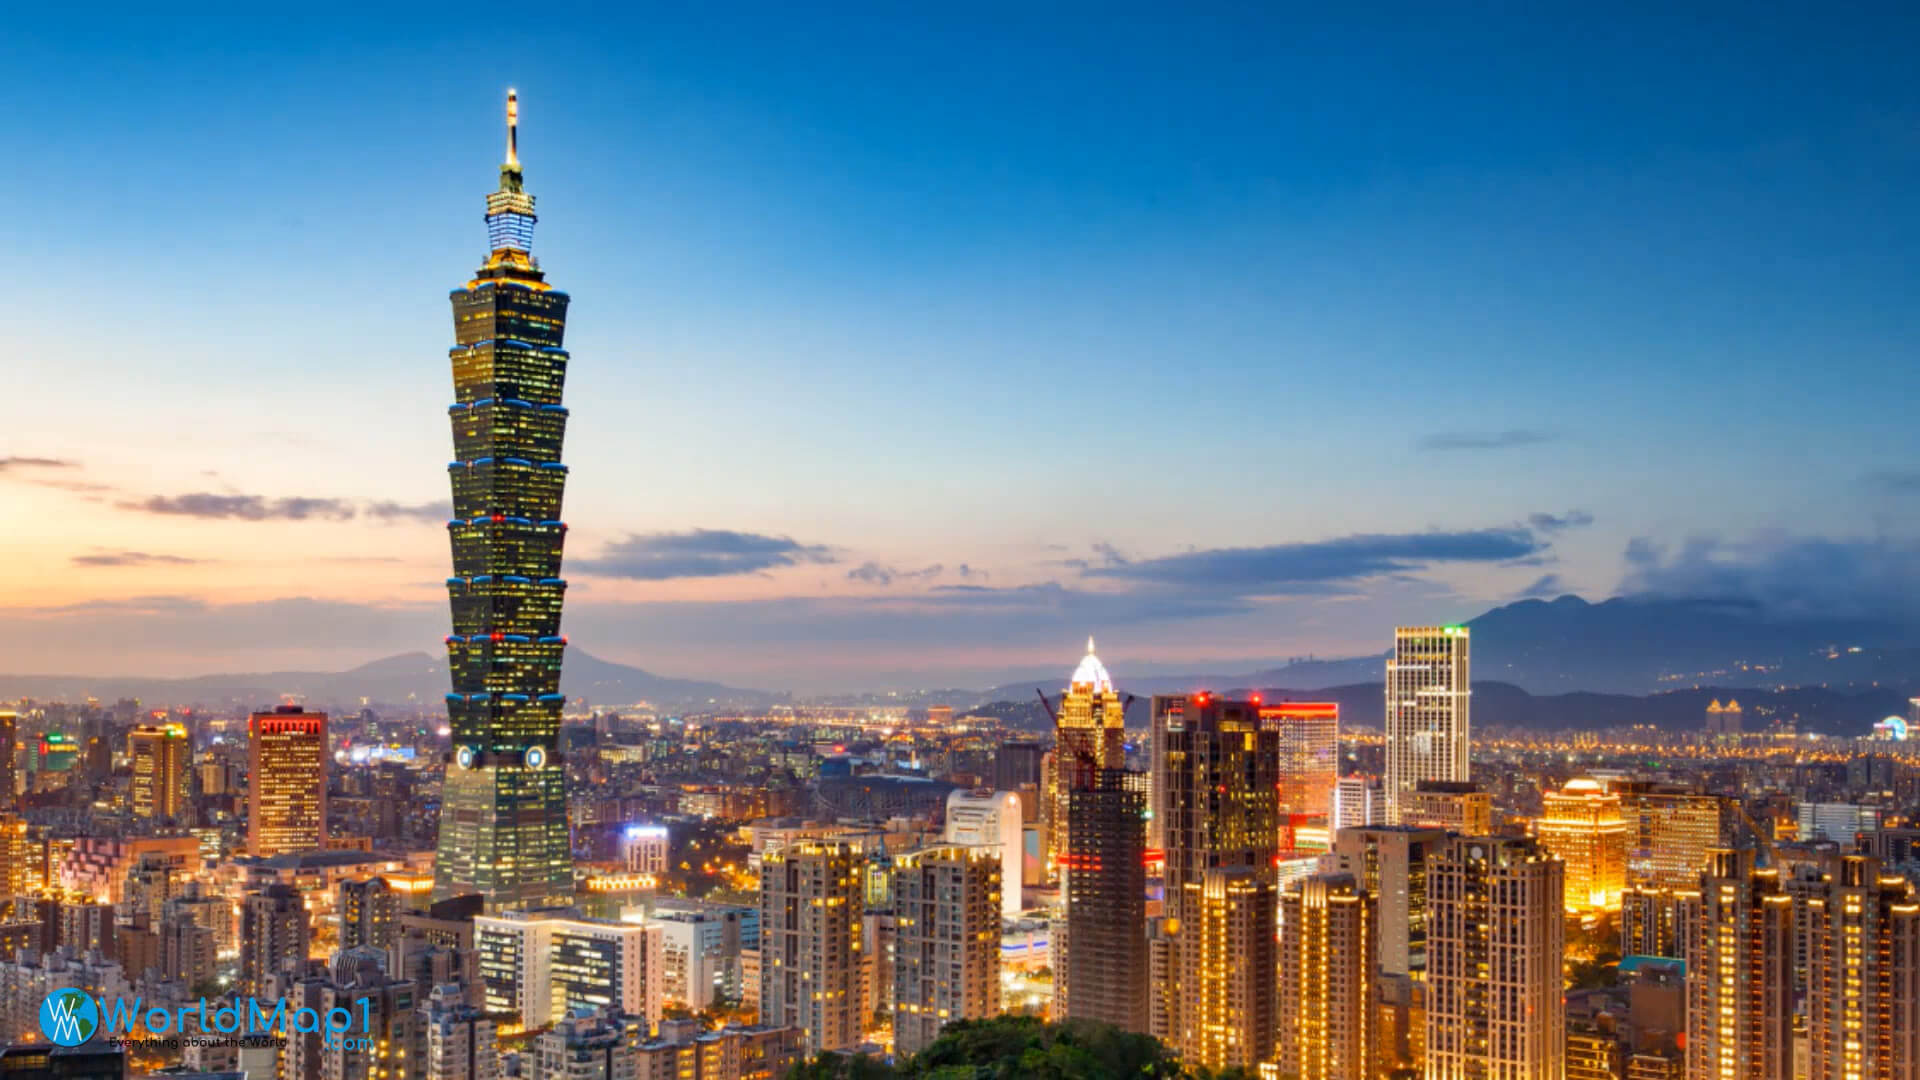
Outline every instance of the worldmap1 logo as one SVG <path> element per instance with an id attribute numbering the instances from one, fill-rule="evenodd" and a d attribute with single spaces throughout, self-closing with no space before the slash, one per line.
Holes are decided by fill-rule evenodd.
<path id="1" fill-rule="evenodd" d="M 90 1039 L 99 1028 L 100 1016 L 97 1004 L 83 991 L 76 989 L 60 989 L 52 992 L 44 999 L 39 1012 L 39 1021 L 42 1032 L 51 1042 L 64 1047 L 78 1046 Z"/>

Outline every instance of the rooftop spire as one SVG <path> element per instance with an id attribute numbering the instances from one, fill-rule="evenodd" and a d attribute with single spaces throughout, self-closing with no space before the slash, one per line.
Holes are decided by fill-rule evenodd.
<path id="1" fill-rule="evenodd" d="M 1089 635 L 1087 650 L 1088 654 L 1093 654 L 1095 651 L 1095 647 L 1094 636 Z"/>
<path id="2" fill-rule="evenodd" d="M 517 91 L 509 89 L 507 95 L 506 109 L 507 137 L 505 165 L 510 168 L 518 169 L 519 164 L 517 153 L 517 124 L 518 118 Z"/>

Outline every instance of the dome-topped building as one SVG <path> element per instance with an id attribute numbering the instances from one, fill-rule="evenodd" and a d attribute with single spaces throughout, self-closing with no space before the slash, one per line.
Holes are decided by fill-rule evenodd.
<path id="1" fill-rule="evenodd" d="M 1077 776 L 1093 777 L 1099 770 L 1124 768 L 1124 701 L 1115 689 L 1109 672 L 1095 653 L 1095 642 L 1090 636 L 1087 651 L 1072 674 L 1056 717 L 1055 743 L 1045 775 L 1042 815 L 1046 838 L 1049 877 L 1056 875 L 1058 857 L 1066 851 L 1066 797 L 1074 788 Z"/>

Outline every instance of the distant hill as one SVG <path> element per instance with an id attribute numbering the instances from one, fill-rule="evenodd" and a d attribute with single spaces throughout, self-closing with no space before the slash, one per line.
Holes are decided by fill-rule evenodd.
<path id="1" fill-rule="evenodd" d="M 24 697 L 52 700 L 74 700 L 90 696 L 109 701 L 129 696 L 151 703 L 233 707 L 248 707 L 272 703 L 289 694 L 317 706 L 358 706 L 362 698 L 386 705 L 441 702 L 449 684 L 444 660 L 425 653 L 408 653 L 371 662 L 343 672 L 279 672 L 211 675 L 173 679 L 164 678 L 15 675 L 0 674 L 0 700 Z M 626 665 L 605 661 L 577 649 L 570 649 L 563 669 L 562 688 L 569 696 L 611 706 L 647 701 L 665 708 L 767 705 L 786 696 L 735 688 L 716 683 L 668 678 Z"/>

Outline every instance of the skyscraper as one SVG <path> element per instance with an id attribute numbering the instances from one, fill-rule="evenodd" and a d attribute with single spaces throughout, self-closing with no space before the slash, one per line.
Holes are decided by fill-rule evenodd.
<path id="1" fill-rule="evenodd" d="M 305 967 L 311 939 L 311 922 L 301 895 L 292 885 L 275 884 L 246 896 L 241 908 L 241 948 L 238 985 L 253 995 L 264 995 L 268 980 L 291 969 L 297 973 Z"/>
<path id="2" fill-rule="evenodd" d="M 550 287 L 529 251 L 535 219 L 533 196 L 524 191 L 517 149 L 517 99 L 508 93 L 507 152 L 498 190 L 488 196 L 486 217 L 491 253 L 471 282 L 451 294 L 456 343 L 450 352 L 456 401 L 450 408 L 456 459 L 450 467 L 454 518 L 448 523 L 455 574 L 447 579 L 454 632 L 446 639 L 453 690 L 447 697 L 453 752 L 444 780 L 435 887 L 436 898 L 479 892 L 492 910 L 566 902 L 573 891 L 563 769 L 559 754 L 560 679 L 565 640 L 559 632 L 565 581 L 559 576 L 566 525 L 559 518 L 567 468 L 560 461 L 567 412 L 561 401 L 568 356 L 562 345 L 568 296 Z"/>
<path id="3" fill-rule="evenodd" d="M 0 813 L 0 910 L 27 891 L 28 852 L 27 821 L 11 813 Z"/>
<path id="4" fill-rule="evenodd" d="M 1385 705 L 1386 729 L 1386 796 L 1389 823 L 1401 823 L 1406 795 L 1422 780 L 1469 781 L 1470 712 L 1469 630 L 1464 626 L 1398 627 L 1393 656 L 1387 661 Z"/>
<path id="5" fill-rule="evenodd" d="M 1920 1080 L 1920 904 L 1915 903 L 1913 886 L 1900 875 L 1883 875 L 1877 858 L 1846 855 L 1825 877 L 1823 890 L 1809 900 L 1810 918 L 1808 1009 L 1811 1080 Z"/>
<path id="6" fill-rule="evenodd" d="M 1184 1062 L 1218 1071 L 1238 1067 L 1251 1073 L 1274 1055 L 1277 894 L 1273 875 L 1267 870 L 1238 865 L 1207 868 L 1182 886 L 1177 942 L 1179 950 L 1177 1052 Z"/>
<path id="7" fill-rule="evenodd" d="M 134 817 L 149 819 L 182 819 L 190 806 L 188 778 L 191 755 L 191 742 L 186 728 L 176 722 L 162 725 L 138 725 L 129 732 L 128 743 L 132 765 L 131 804 Z"/>
<path id="8" fill-rule="evenodd" d="M 896 1054 L 913 1054 L 933 1042 L 947 1024 L 968 1019 L 984 1019 L 998 1013 L 1000 996 L 1001 866 L 998 854 L 976 846 L 946 845 L 903 854 L 895 862 L 894 906 L 896 934 L 894 945 L 893 1030 Z"/>
<path id="9" fill-rule="evenodd" d="M 18 742 L 18 714 L 9 710 L 0 710 L 0 809 L 11 807 L 16 791 L 16 762 Z"/>
<path id="10" fill-rule="evenodd" d="M 1067 850 L 1064 801 L 1077 770 L 1087 763 L 1098 769 L 1125 767 L 1124 732 L 1124 702 L 1116 691 L 1107 670 L 1094 653 L 1094 641 L 1089 637 L 1087 653 L 1073 673 L 1056 717 L 1055 742 L 1045 780 L 1046 786 L 1042 816 L 1046 831 L 1046 849 L 1050 878 L 1057 872 L 1057 857 Z"/>
<path id="11" fill-rule="evenodd" d="M 1084 771 L 1068 796 L 1069 850 L 1061 859 L 1065 919 L 1056 924 L 1052 944 L 1055 1019 L 1091 1019 L 1139 1033 L 1149 1032 L 1145 854 L 1146 777 L 1141 773 L 1111 769 Z"/>
<path id="12" fill-rule="evenodd" d="M 1616 785 L 1629 829 L 1628 880 L 1647 886 L 1685 890 L 1698 888 L 1700 874 L 1710 867 L 1710 852 L 1721 845 L 1722 802 L 1719 796 L 1698 793 L 1685 788 L 1633 780 Z"/>
<path id="13" fill-rule="evenodd" d="M 1374 1027 L 1377 930 L 1374 898 L 1359 887 L 1351 874 L 1313 876 L 1280 897 L 1280 944 L 1277 1058 L 1280 1074 L 1303 1080 L 1369 1080 L 1374 1075 L 1375 1049 Z"/>
<path id="14" fill-rule="evenodd" d="M 1423 978 L 1427 969 L 1429 929 L 1430 866 L 1448 840 L 1445 831 L 1404 826 L 1368 826 L 1341 830 L 1334 838 L 1333 864 L 1340 872 L 1353 875 L 1361 889 L 1376 898 L 1379 928 L 1377 963 L 1384 975 Z"/>
<path id="15" fill-rule="evenodd" d="M 762 1023 L 802 1028 L 809 1057 L 858 1044 L 863 1031 L 864 972 L 863 953 L 863 858 L 854 845 L 807 840 L 763 856 L 760 878 L 760 1018 Z"/>
<path id="16" fill-rule="evenodd" d="M 1698 931 L 1687 956 L 1687 1077 L 1705 1080 L 1786 1080 L 1793 1075 L 1793 902 L 1782 888 L 1778 871 L 1756 869 L 1752 850 L 1721 850 L 1712 851 L 1710 868 L 1700 879 L 1697 923 Z"/>
<path id="17" fill-rule="evenodd" d="M 248 853 L 263 856 L 324 848 L 327 834 L 327 717 L 325 713 L 305 711 L 298 705 L 282 705 L 269 712 L 256 712 L 249 717 L 249 784 Z"/>
<path id="18" fill-rule="evenodd" d="M 1619 910 L 1625 882 L 1625 856 L 1629 830 L 1622 812 L 1620 796 L 1607 792 L 1599 782 L 1584 778 L 1571 780 L 1559 790 L 1543 794 L 1543 815 L 1535 822 L 1535 833 L 1542 846 L 1565 863 L 1565 902 L 1568 912 L 1583 913 Z"/>
<path id="19" fill-rule="evenodd" d="M 1529 838 L 1453 837 L 1429 867 L 1429 948 L 1426 1076 L 1433 1080 L 1558 1079 L 1564 1072 L 1565 1009 L 1562 979 L 1565 936 L 1562 864 Z"/>
<path id="20" fill-rule="evenodd" d="M 1279 807 L 1280 813 L 1324 817 L 1331 817 L 1339 764 L 1338 737 L 1338 704 L 1330 702 L 1280 702 L 1261 706 L 1260 714 L 1263 722 L 1276 727 L 1281 734 Z"/>
<path id="21" fill-rule="evenodd" d="M 1435 828 L 1464 835 L 1488 835 L 1493 832 L 1491 795 L 1470 782 L 1420 780 L 1412 791 L 1404 794 L 1400 824 L 1423 828 Z"/>
<path id="22" fill-rule="evenodd" d="M 956 789 L 947 797 L 944 842 L 990 850 L 1001 865 L 1001 914 L 1008 918 L 1018 918 L 1022 910 L 1021 889 L 1024 859 L 1022 811 L 1019 796 L 1014 792 Z"/>

